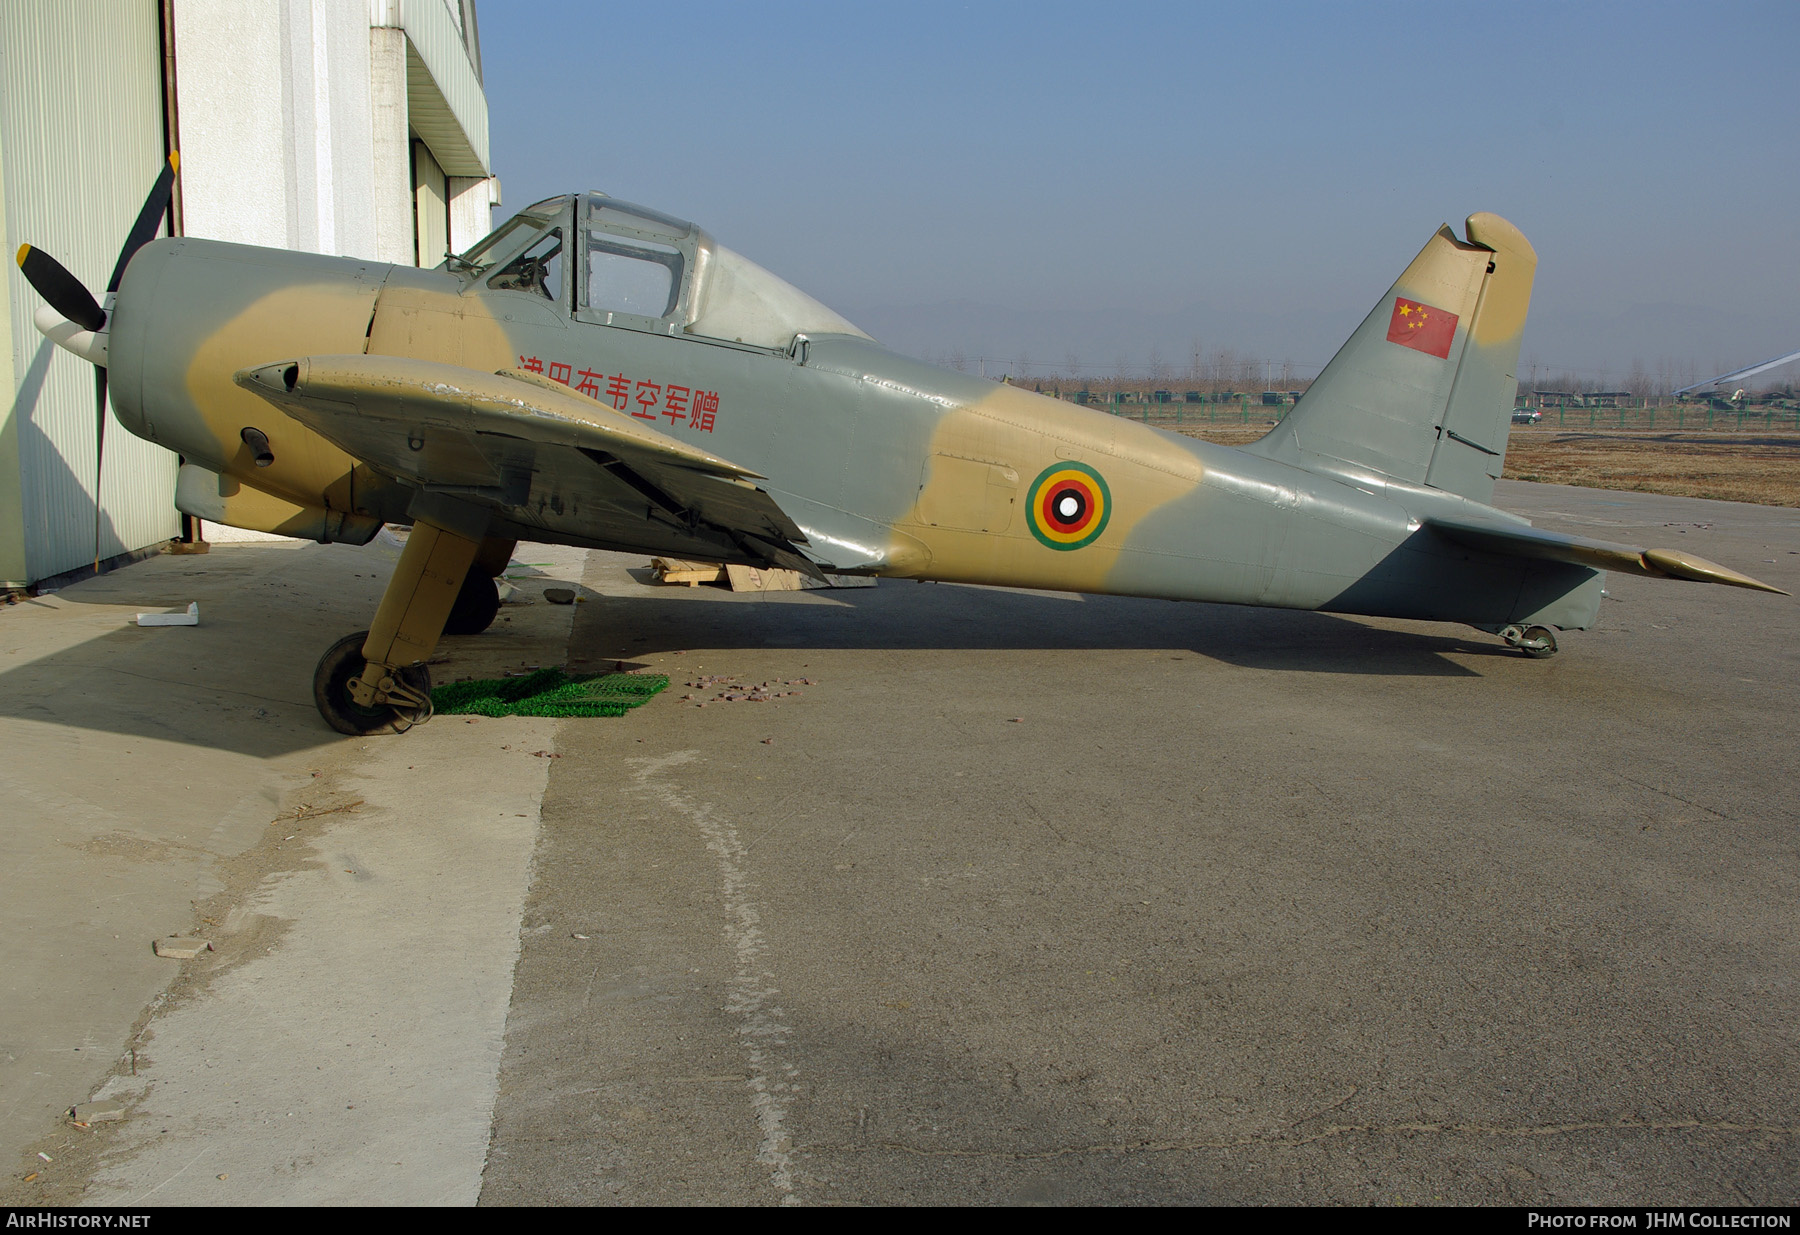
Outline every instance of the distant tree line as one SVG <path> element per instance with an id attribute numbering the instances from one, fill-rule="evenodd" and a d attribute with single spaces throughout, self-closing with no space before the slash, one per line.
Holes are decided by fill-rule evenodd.
<path id="1" fill-rule="evenodd" d="M 1035 362 L 1026 351 L 999 357 L 957 347 L 927 358 L 949 369 L 1030 387 L 1068 391 L 1086 390 L 1096 394 L 1145 393 L 1161 390 L 1209 394 L 1305 391 L 1320 367 L 1224 347 L 1207 350 L 1195 339 L 1186 356 L 1173 361 L 1154 345 L 1143 362 L 1120 351 L 1109 360 L 1085 360 L 1076 348 L 1067 348 L 1060 362 Z"/>
<path id="2" fill-rule="evenodd" d="M 946 368 L 1038 389 L 1061 392 L 1087 391 L 1096 395 L 1147 394 L 1160 390 L 1216 396 L 1230 393 L 1305 392 L 1323 365 L 1267 357 L 1232 347 L 1205 348 L 1197 338 L 1184 356 L 1172 359 L 1154 345 L 1141 361 L 1120 350 L 1109 359 L 1086 358 L 1075 348 L 1066 348 L 1060 361 L 1035 361 L 1026 350 L 1004 355 L 957 347 L 926 358 Z M 1626 370 L 1580 369 L 1542 364 L 1528 357 L 1519 365 L 1519 394 L 1547 391 L 1584 395 L 1603 393 L 1627 394 L 1637 399 L 1666 400 L 1675 390 L 1727 371 L 1743 359 L 1716 361 L 1709 365 L 1661 356 L 1653 365 L 1636 358 Z M 1795 382 L 1778 372 L 1745 385 L 1748 394 L 1763 398 L 1794 398 Z"/>

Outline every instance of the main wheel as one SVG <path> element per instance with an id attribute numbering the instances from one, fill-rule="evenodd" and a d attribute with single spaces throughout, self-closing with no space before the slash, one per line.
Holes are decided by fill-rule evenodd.
<path id="1" fill-rule="evenodd" d="M 318 663 L 314 679 L 315 702 L 323 718 L 334 730 L 348 735 L 359 736 L 377 732 L 403 732 L 424 718 L 417 709 L 384 703 L 373 708 L 362 708 L 350 695 L 349 684 L 363 673 L 366 663 L 361 650 L 369 632 L 363 631 L 345 636 L 330 647 Z M 428 698 L 430 690 L 430 673 L 424 665 L 415 665 L 400 669 L 395 677 Z"/>
<path id="2" fill-rule="evenodd" d="M 494 622 L 500 603 L 497 587 L 494 580 L 473 565 L 466 576 L 444 627 L 444 634 L 456 636 L 477 634 L 488 628 Z"/>

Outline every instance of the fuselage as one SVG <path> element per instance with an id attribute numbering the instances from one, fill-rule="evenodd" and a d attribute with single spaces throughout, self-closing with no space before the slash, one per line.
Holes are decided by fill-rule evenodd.
<path id="1" fill-rule="evenodd" d="M 1500 624 L 1526 618 L 1585 627 L 1599 588 L 1534 586 L 1533 577 L 1570 568 L 1475 554 L 1420 531 L 1421 512 L 1457 499 L 1371 477 L 1333 477 L 900 356 L 857 334 L 803 332 L 784 346 L 610 324 L 556 296 L 494 286 L 486 271 L 425 270 L 179 238 L 146 246 L 129 266 L 110 327 L 113 403 L 124 425 L 219 478 L 220 510 L 249 509 L 259 493 L 306 514 L 304 535 L 364 540 L 380 522 L 402 520 L 418 478 L 377 472 L 232 382 L 237 371 L 309 355 L 400 355 L 485 372 L 520 368 L 569 386 L 609 413 L 633 417 L 766 477 L 761 484 L 805 535 L 805 551 L 828 571 Z M 521 539 L 680 554 L 696 548 L 632 506 L 573 502 L 566 477 L 543 471 L 499 514 Z M 245 428 L 264 434 L 274 461 L 259 468 Z"/>

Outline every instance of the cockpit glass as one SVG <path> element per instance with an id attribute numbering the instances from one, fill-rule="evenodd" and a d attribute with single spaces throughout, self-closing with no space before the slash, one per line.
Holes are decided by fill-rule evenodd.
<path id="1" fill-rule="evenodd" d="M 586 307 L 600 312 L 620 312 L 647 317 L 665 317 L 674 312 L 681 293 L 684 254 L 672 246 L 645 239 L 627 239 L 599 232 L 588 233 Z"/>
<path id="2" fill-rule="evenodd" d="M 669 319 L 678 312 L 695 247 L 694 225 L 653 210 L 595 193 L 587 195 L 584 212 L 585 244 L 578 309 L 598 314 L 620 314 L 643 319 Z"/>
<path id="3" fill-rule="evenodd" d="M 609 232 L 623 232 L 649 236 L 661 236 L 672 240 L 687 237 L 693 230 L 693 224 L 645 207 L 598 195 L 589 195 L 588 221 L 592 227 Z"/>
<path id="4" fill-rule="evenodd" d="M 563 236 L 561 228 L 550 231 L 488 279 L 488 286 L 500 290 L 512 290 L 539 294 L 552 301 L 560 301 L 563 286 L 562 267 Z"/>

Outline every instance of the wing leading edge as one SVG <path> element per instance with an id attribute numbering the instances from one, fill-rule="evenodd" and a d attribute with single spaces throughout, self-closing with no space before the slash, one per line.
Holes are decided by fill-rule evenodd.
<path id="1" fill-rule="evenodd" d="M 806 538 L 757 481 L 758 474 L 624 415 L 538 375 L 509 370 L 492 373 L 407 358 L 351 354 L 308 357 L 241 370 L 233 380 L 344 450 L 401 482 L 487 507 L 527 523 L 604 540 L 591 528 L 598 512 L 577 509 L 582 491 L 601 493 L 613 518 L 625 510 L 670 530 L 722 540 L 750 560 L 818 575 L 820 568 L 797 548 Z"/>

